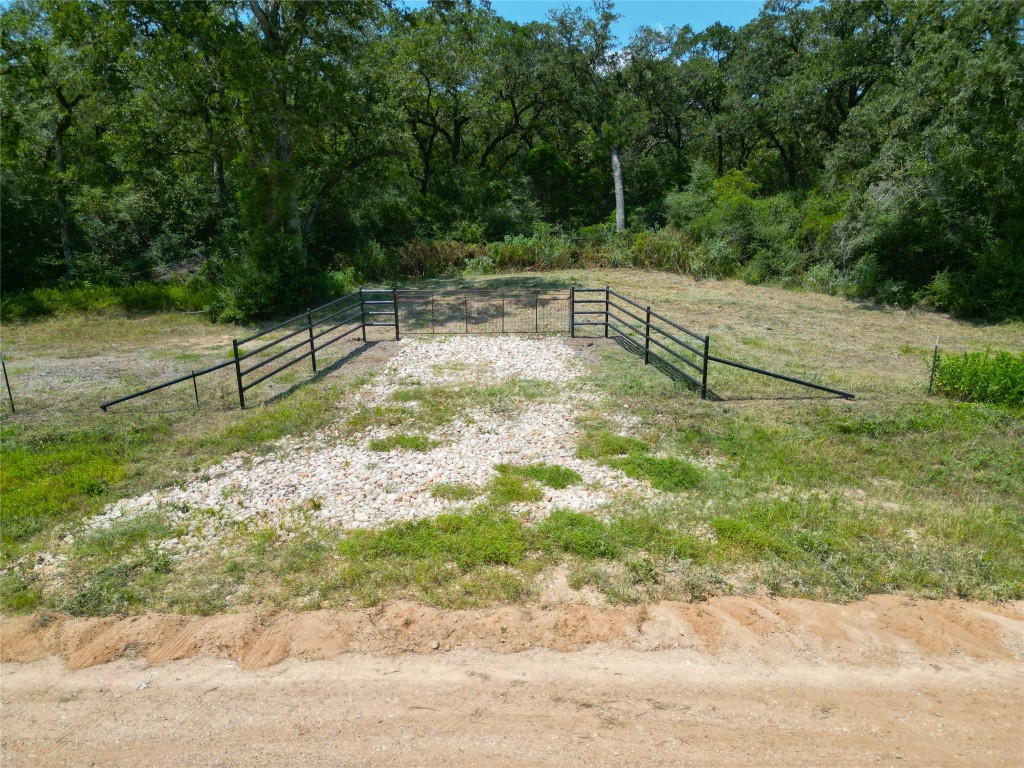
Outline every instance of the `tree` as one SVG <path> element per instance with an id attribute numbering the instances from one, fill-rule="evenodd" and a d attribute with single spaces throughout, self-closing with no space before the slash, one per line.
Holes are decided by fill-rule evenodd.
<path id="1" fill-rule="evenodd" d="M 117 46 L 117 27 L 105 18 L 99 21 L 93 16 L 103 16 L 103 9 L 80 2 L 47 2 L 18 2 L 4 12 L 0 23 L 5 85 L 5 117 L 22 123 L 11 132 L 18 140 L 12 153 L 26 161 L 33 157 L 52 164 L 50 178 L 56 201 L 60 248 L 67 277 L 74 276 L 73 223 L 69 199 L 74 186 L 74 175 L 69 157 L 69 135 L 102 88 L 102 82 L 112 64 L 109 51 Z M 40 153 L 39 140 L 49 143 L 44 152 Z"/>
<path id="2" fill-rule="evenodd" d="M 622 159 L 623 147 L 629 135 L 629 100 L 623 76 L 624 58 L 617 48 L 617 40 L 610 29 L 617 18 L 610 0 L 596 0 L 591 15 L 578 8 L 552 13 L 552 34 L 557 42 L 559 54 L 555 64 L 563 75 L 561 98 L 564 109 L 588 126 L 600 144 L 605 146 L 610 155 L 615 199 L 615 221 L 617 232 L 626 228 Z"/>

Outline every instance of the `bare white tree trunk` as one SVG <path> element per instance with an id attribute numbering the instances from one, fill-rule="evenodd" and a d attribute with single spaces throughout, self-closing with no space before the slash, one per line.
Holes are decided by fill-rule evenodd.
<path id="1" fill-rule="evenodd" d="M 621 160 L 619 147 L 613 146 L 611 150 L 611 155 L 615 197 L 616 209 L 616 231 L 620 232 L 626 230 L 625 207 Z"/>

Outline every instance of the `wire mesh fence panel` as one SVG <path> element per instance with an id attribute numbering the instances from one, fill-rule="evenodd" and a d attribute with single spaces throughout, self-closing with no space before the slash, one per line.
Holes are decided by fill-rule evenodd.
<path id="1" fill-rule="evenodd" d="M 447 292 L 397 291 L 399 325 L 403 334 L 543 334 L 568 332 L 571 302 L 568 292 L 513 292 L 481 291 Z"/>

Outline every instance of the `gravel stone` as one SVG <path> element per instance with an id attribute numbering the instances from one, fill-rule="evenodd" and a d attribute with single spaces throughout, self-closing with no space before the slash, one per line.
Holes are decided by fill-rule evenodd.
<path id="1" fill-rule="evenodd" d="M 374 427 L 343 443 L 335 430 L 278 441 L 272 454 L 263 456 L 233 455 L 176 486 L 117 501 L 86 525 L 101 528 L 125 517 L 160 510 L 188 530 L 181 538 L 162 543 L 162 548 L 180 553 L 196 550 L 240 529 L 271 527 L 286 535 L 310 523 L 336 525 L 345 529 L 368 528 L 472 509 L 480 500 L 452 501 L 435 498 L 430 489 L 439 483 L 483 486 L 496 475 L 495 464 L 544 462 L 568 467 L 582 475 L 583 483 L 562 490 L 546 489 L 542 501 L 512 505 L 512 511 L 536 521 L 558 508 L 592 512 L 624 492 L 647 497 L 656 494 L 647 483 L 627 478 L 622 472 L 577 458 L 576 404 L 594 401 L 595 395 L 577 381 L 582 372 L 569 346 L 558 338 L 464 336 L 431 340 L 409 339 L 396 343 L 398 351 L 378 377 L 365 387 L 359 402 L 370 406 L 386 402 L 397 389 L 414 384 L 458 387 L 525 379 L 557 382 L 563 385 L 552 401 L 531 401 L 511 413 L 487 407 L 476 409 L 429 435 L 439 445 L 424 453 L 395 450 L 385 453 L 369 450 L 368 443 L 395 430 Z"/>

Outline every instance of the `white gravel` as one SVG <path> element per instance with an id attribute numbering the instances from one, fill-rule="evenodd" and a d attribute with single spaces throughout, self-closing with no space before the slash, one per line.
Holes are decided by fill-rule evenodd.
<path id="1" fill-rule="evenodd" d="M 552 401 L 530 401 L 512 415 L 482 408 L 430 434 L 440 445 L 426 452 L 400 451 L 380 452 L 369 449 L 369 441 L 391 431 L 376 427 L 346 442 L 328 432 L 306 438 L 289 438 L 278 443 L 276 453 L 264 456 L 235 455 L 179 486 L 116 502 L 91 521 L 90 527 L 106 526 L 122 518 L 160 509 L 189 530 L 186 536 L 163 545 L 174 551 L 189 551 L 241 529 L 271 527 L 286 533 L 310 522 L 353 528 L 372 527 L 470 509 L 479 501 L 454 502 L 434 497 L 430 489 L 438 483 L 461 483 L 481 487 L 496 475 L 495 464 L 545 462 L 569 467 L 582 475 L 583 483 L 563 490 L 546 490 L 542 502 L 514 505 L 512 510 L 537 520 L 556 508 L 595 510 L 621 492 L 652 493 L 648 484 L 628 478 L 621 472 L 575 457 L 578 440 L 573 403 L 593 398 L 578 384 L 571 384 L 582 373 L 571 349 L 559 338 L 465 336 L 435 340 L 404 340 L 383 373 L 361 391 L 359 401 L 370 406 L 388 401 L 396 389 L 413 384 L 452 386 L 497 383 L 514 379 L 533 379 L 570 384 L 571 398 L 564 386 Z"/>

